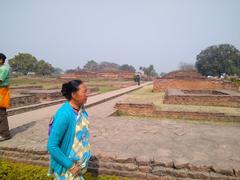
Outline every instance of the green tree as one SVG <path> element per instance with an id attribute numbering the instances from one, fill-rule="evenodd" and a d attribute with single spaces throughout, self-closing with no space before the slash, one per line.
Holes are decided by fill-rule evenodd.
<path id="1" fill-rule="evenodd" d="M 62 74 L 63 72 L 64 71 L 60 68 L 56 67 L 55 69 L 54 67 L 53 73 L 56 75 Z"/>
<path id="2" fill-rule="evenodd" d="M 119 65 L 119 70 L 124 71 L 128 71 L 135 72 L 136 70 L 132 65 L 124 64 L 120 66 Z"/>
<path id="3" fill-rule="evenodd" d="M 150 67 L 140 67 L 139 69 L 143 71 L 145 75 L 147 75 L 149 77 L 154 77 L 158 76 L 157 72 L 155 71 L 157 70 L 155 70 L 153 65 L 148 66 Z"/>
<path id="4" fill-rule="evenodd" d="M 118 71 L 119 69 L 119 65 L 115 63 L 104 61 L 100 63 L 99 66 L 99 70 L 102 71 Z"/>
<path id="5" fill-rule="evenodd" d="M 35 72 L 36 70 L 37 63 L 37 59 L 33 56 L 31 54 L 25 53 L 19 53 L 19 54 L 15 56 L 11 59 L 9 60 L 9 64 L 12 70 L 13 71 L 27 75 L 29 71 L 30 72 Z"/>
<path id="6" fill-rule="evenodd" d="M 99 68 L 98 65 L 99 67 L 98 63 L 93 60 L 88 61 L 85 65 L 84 64 L 83 70 L 88 71 L 95 71 L 93 72 L 98 71 Z"/>
<path id="7" fill-rule="evenodd" d="M 42 76 L 47 75 L 52 75 L 50 74 L 54 73 L 54 69 L 52 65 L 48 63 L 43 60 L 39 60 L 41 61 L 38 61 L 36 68 L 36 73 L 39 75 L 44 75 Z"/>
<path id="8" fill-rule="evenodd" d="M 222 45 L 217 45 L 211 46 L 200 52 L 201 53 L 197 55 L 197 60 L 195 64 L 195 66 L 199 72 L 203 75 L 221 76 L 224 72 L 225 73 L 229 75 L 233 75 L 235 74 L 239 76 L 240 74 L 240 51 L 232 45 L 228 44 L 220 44 Z"/>

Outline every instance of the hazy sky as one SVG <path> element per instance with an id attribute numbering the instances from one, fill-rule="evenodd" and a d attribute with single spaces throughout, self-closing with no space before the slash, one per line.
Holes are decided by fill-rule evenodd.
<path id="1" fill-rule="evenodd" d="M 167 72 L 178 68 L 180 62 L 194 63 L 197 55 L 201 50 L 211 45 L 222 43 L 229 43 L 240 49 L 240 0 L 84 0 L 0 0 L 0 20 L 1 24 L 0 29 L 0 52 L 4 53 L 10 58 L 20 52 L 31 53 L 39 59 L 43 59 L 54 65 L 64 69 L 73 68 L 78 66 L 82 67 L 87 61 L 93 59 L 98 62 L 103 61 L 109 61 L 124 64 L 126 63 L 134 65 L 137 69 L 141 66 L 146 66 L 153 64 L 158 72 Z"/>

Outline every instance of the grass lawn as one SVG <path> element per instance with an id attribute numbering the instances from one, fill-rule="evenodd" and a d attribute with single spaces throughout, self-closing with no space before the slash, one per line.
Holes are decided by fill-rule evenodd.
<path id="1" fill-rule="evenodd" d="M 194 112 L 192 111 L 203 112 L 212 112 L 225 113 L 231 115 L 240 115 L 240 108 L 223 107 L 219 106 L 207 106 L 187 105 L 177 105 L 167 104 L 163 104 L 164 92 L 157 92 L 153 93 L 152 90 L 152 85 L 148 85 L 138 90 L 134 91 L 129 94 L 128 102 L 137 103 L 152 103 L 156 106 L 157 110 L 163 110 L 182 111 L 189 111 Z"/>
<path id="2" fill-rule="evenodd" d="M 21 76 L 23 77 L 18 77 L 12 78 L 10 79 L 11 87 L 15 87 L 30 86 L 42 86 L 43 88 L 43 89 L 60 88 L 62 84 L 63 83 L 55 78 L 51 77 L 33 77 Z"/>

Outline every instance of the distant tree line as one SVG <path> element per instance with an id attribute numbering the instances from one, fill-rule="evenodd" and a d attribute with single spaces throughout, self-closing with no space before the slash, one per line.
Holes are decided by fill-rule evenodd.
<path id="1" fill-rule="evenodd" d="M 70 69 L 65 72 L 68 73 L 72 73 L 84 71 L 90 71 L 94 72 L 103 71 L 127 71 L 134 72 L 137 70 L 134 67 L 134 66 L 126 64 L 120 65 L 115 63 L 104 61 L 100 63 L 95 62 L 97 61 L 91 60 L 84 65 L 82 69 L 79 67 L 78 67 L 75 69 Z"/>
<path id="2" fill-rule="evenodd" d="M 136 72 L 136 70 L 134 66 L 127 64 L 120 65 L 115 63 L 104 61 L 99 63 L 95 62 L 97 61 L 91 60 L 84 65 L 82 69 L 79 67 L 78 67 L 74 69 L 70 69 L 65 72 L 66 73 L 75 73 L 85 71 L 99 72 L 100 71 L 125 71 Z M 148 66 L 150 67 L 144 67 L 142 66 L 138 69 L 142 71 L 143 71 L 146 76 L 150 77 L 154 77 L 158 76 L 158 74 L 155 69 L 153 65 Z"/>
<path id="3" fill-rule="evenodd" d="M 10 68 L 11 66 L 11 71 L 23 75 L 34 74 L 46 76 L 45 75 L 59 74 L 63 72 L 63 70 L 59 68 L 55 67 L 54 67 L 49 63 L 43 60 L 39 60 L 35 57 L 32 55 L 28 53 L 19 53 L 8 61 Z M 64 72 L 67 73 L 75 73 L 85 71 L 91 71 L 95 72 L 106 71 L 125 71 L 136 72 L 136 70 L 134 66 L 128 64 L 124 64 L 120 65 L 119 64 L 105 61 L 98 63 L 93 60 L 89 60 L 81 69 L 79 66 L 74 69 L 69 69 Z M 139 70 L 143 71 L 146 76 L 150 77 L 154 77 L 158 76 L 158 74 L 155 69 L 153 65 L 148 66 L 150 67 L 146 67 L 140 66 Z"/>

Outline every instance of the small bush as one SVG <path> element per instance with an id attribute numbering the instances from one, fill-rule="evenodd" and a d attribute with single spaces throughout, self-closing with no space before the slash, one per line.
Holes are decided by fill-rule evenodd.
<path id="1" fill-rule="evenodd" d="M 0 179 L 7 180 L 28 180 L 32 179 L 45 180 L 52 179 L 54 178 L 50 177 L 47 176 L 48 168 L 46 167 L 37 166 L 33 165 L 29 165 L 21 163 L 16 163 L 3 160 L 0 160 Z"/>

